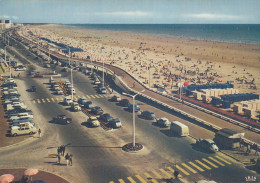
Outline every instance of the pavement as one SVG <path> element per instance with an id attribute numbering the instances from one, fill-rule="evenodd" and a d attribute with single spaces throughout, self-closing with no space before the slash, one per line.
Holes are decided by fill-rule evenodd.
<path id="1" fill-rule="evenodd" d="M 228 150 L 223 150 L 223 154 L 224 153 L 235 159 L 241 162 L 245 164 L 243 165 L 249 166 L 253 164 L 252 159 L 255 158 L 259 157 L 254 155 L 254 151 L 252 150 L 251 154 L 247 155 L 245 152 L 245 147 L 244 151 L 240 150 L 234 150 L 236 151 Z M 37 175 L 33 176 L 33 180 L 40 180 L 44 179 L 45 183 L 58 182 L 69 182 L 54 174 L 46 172 L 40 170 L 40 171 Z M 118 69 L 112 66 L 107 66 L 106 64 L 106 68 L 107 67 L 114 71 L 117 75 L 122 77 L 124 81 L 128 86 L 132 86 L 135 81 L 135 79 L 120 69 Z M 11 138 L 5 135 L 5 136 L 1 135 L 3 136 L 0 136 L 0 147 L 7 146 L 15 143 L 20 142 L 28 138 L 28 136 L 21 136 L 21 138 Z M 15 181 L 19 180 L 23 174 L 24 169 L 0 169 L 0 175 L 8 173 L 13 174 L 15 177 Z M 4 110 L 4 109 L 1 104 L 0 106 L 0 116 L 1 118 L 0 129 L 3 132 L 8 129 L 8 125 L 6 117 L 4 120 L 4 115 L 2 115 Z M 157 98 L 159 96 L 159 100 L 161 99 L 162 102 L 169 102 L 169 99 L 163 96 L 160 96 L 158 94 L 148 91 L 144 92 L 152 97 L 156 97 Z M 135 90 L 140 91 L 144 88 L 140 83 L 135 83 Z M 228 127 L 229 123 L 227 122 L 226 122 Z M 0 133 L 1 134 L 7 134 L 5 133 Z"/>
<path id="2" fill-rule="evenodd" d="M 40 170 L 36 175 L 31 176 L 32 182 L 34 181 L 37 182 L 37 180 L 40 182 L 39 180 L 43 180 L 45 181 L 41 183 L 70 183 L 64 179 L 63 178 L 51 173 L 43 171 Z M 14 181 L 13 179 L 12 183 L 19 183 L 19 181 L 22 177 L 26 169 L 0 169 L 0 175 L 7 174 L 12 174 L 14 177 Z"/>

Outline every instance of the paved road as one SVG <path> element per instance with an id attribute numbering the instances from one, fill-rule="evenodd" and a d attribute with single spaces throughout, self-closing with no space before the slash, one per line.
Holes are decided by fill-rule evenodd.
<path id="1" fill-rule="evenodd" d="M 27 104 L 34 112 L 36 120 L 44 132 L 41 139 L 36 138 L 22 146 L 12 147 L 12 148 L 0 151 L 0 159 L 1 163 L 0 167 L 14 166 L 21 167 L 37 167 L 63 175 L 73 182 L 105 182 L 112 181 L 117 182 L 119 178 L 129 183 L 129 176 L 138 183 L 141 176 L 145 180 L 147 173 L 155 178 L 159 175 L 164 178 L 168 176 L 167 172 L 172 174 L 171 169 L 173 170 L 175 159 L 182 176 L 189 182 L 197 180 L 204 177 L 222 182 L 244 182 L 244 177 L 250 175 L 256 175 L 220 153 L 214 154 L 208 154 L 193 146 L 194 140 L 190 138 L 181 138 L 173 137 L 165 130 L 153 125 L 151 121 L 144 120 L 137 117 L 136 123 L 137 133 L 137 142 L 141 143 L 146 147 L 143 151 L 137 154 L 123 152 L 120 147 L 127 143 L 132 141 L 131 126 L 132 128 L 132 114 L 126 111 L 121 107 L 114 103 L 109 102 L 107 98 L 93 98 L 92 101 L 99 106 L 100 104 L 105 111 L 110 113 L 115 117 L 119 117 L 123 122 L 124 127 L 121 129 L 107 132 L 100 128 L 88 128 L 81 123 L 86 121 L 86 116 L 80 112 L 71 112 L 57 102 L 33 103 L 33 99 L 53 98 L 46 84 L 47 79 L 37 79 L 27 78 L 23 81 L 19 81 L 19 89 Z M 67 150 L 74 155 L 75 162 L 73 167 L 60 166 L 55 163 L 56 159 L 50 157 L 56 153 L 56 147 L 62 144 L 68 144 Z M 76 91 L 79 91 L 79 95 L 95 95 L 96 93 L 90 80 L 81 73 L 74 72 L 74 80 Z M 74 119 L 73 125 L 65 126 L 49 123 L 53 116 L 59 114 L 65 114 Z M 29 93 L 24 91 L 32 85 L 36 85 L 38 89 L 36 93 Z M 146 108 L 146 106 L 141 106 L 141 108 Z M 156 109 L 150 106 L 152 110 Z"/>

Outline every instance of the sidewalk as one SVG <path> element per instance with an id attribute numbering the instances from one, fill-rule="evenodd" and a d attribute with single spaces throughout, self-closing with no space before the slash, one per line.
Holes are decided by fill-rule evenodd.
<path id="1" fill-rule="evenodd" d="M 39 171 L 39 173 L 33 176 L 32 175 L 32 180 L 34 181 L 38 180 L 40 182 L 39 180 L 43 180 L 44 182 L 45 183 L 69 183 L 69 182 L 62 178 L 54 174 L 42 171 Z M 19 181 L 22 177 L 26 169 L 0 169 L 0 175 L 7 174 L 12 174 L 14 177 L 14 181 L 11 182 L 13 183 L 19 183 Z"/>

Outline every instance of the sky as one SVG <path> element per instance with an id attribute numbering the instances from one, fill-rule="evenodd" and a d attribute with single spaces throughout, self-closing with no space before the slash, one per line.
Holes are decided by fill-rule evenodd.
<path id="1" fill-rule="evenodd" d="M 260 0 L 0 0 L 0 19 L 10 19 L 15 23 L 51 23 L 74 24 L 260 24 Z"/>

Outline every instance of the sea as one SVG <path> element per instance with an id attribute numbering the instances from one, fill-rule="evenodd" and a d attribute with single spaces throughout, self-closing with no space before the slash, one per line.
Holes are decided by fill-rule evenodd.
<path id="1" fill-rule="evenodd" d="M 166 36 L 182 38 L 187 38 L 199 40 L 205 40 L 223 42 L 239 43 L 254 44 L 260 44 L 260 24 L 66 24 L 65 26 L 75 27 L 82 28 L 98 30 L 125 32 L 153 35 L 160 36 Z"/>

